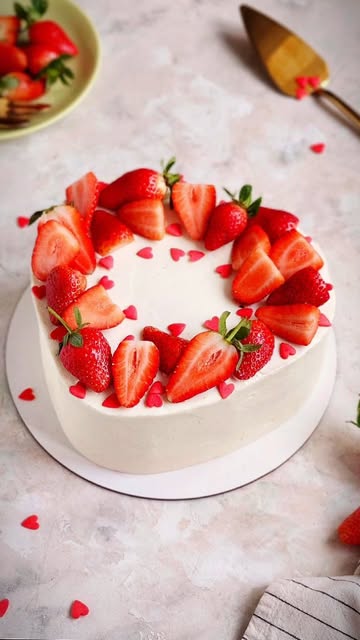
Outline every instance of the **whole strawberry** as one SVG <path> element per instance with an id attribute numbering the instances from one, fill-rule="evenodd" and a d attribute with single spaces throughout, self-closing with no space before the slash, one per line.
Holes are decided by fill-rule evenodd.
<path id="1" fill-rule="evenodd" d="M 57 266 L 52 269 L 46 282 L 46 296 L 48 305 L 61 316 L 67 307 L 77 299 L 82 292 L 86 290 L 87 282 L 86 277 L 78 271 L 67 266 Z M 50 314 L 51 320 L 54 324 L 60 324 L 53 314 Z"/>
<path id="2" fill-rule="evenodd" d="M 266 207 L 259 207 L 258 212 L 252 218 L 251 216 L 250 224 L 254 223 L 262 227 L 267 234 L 271 242 L 272 243 L 288 231 L 296 228 L 299 222 L 299 218 L 293 214 L 289 212 Z"/>
<path id="3" fill-rule="evenodd" d="M 338 528 L 338 536 L 341 542 L 347 544 L 356 545 L 360 545 L 360 507 L 353 512 L 342 522 Z"/>
<path id="4" fill-rule="evenodd" d="M 65 328 L 68 331 L 60 345 L 60 359 L 64 367 L 85 386 L 96 392 L 100 392 L 106 390 L 109 386 L 112 380 L 112 356 L 110 346 L 100 330 L 91 328 L 83 325 L 79 311 L 75 308 L 75 314 L 77 325 L 76 329 L 72 330 L 54 310 L 48 307 L 49 312 L 53 314 Z"/>
<path id="5" fill-rule="evenodd" d="M 218 204 L 214 209 L 210 216 L 208 227 L 205 237 L 205 247 L 209 250 L 214 250 L 230 242 L 240 235 L 246 227 L 248 219 L 248 215 L 254 215 L 261 203 L 261 197 L 252 203 L 252 187 L 249 185 L 244 185 L 240 191 L 238 197 L 226 189 L 226 193 L 231 197 L 231 201 Z"/>
<path id="6" fill-rule="evenodd" d="M 241 380 L 246 380 L 252 377 L 267 364 L 273 354 L 275 341 L 273 332 L 261 321 L 257 320 L 251 320 L 247 336 L 241 339 L 242 348 L 239 363 L 234 373 L 235 377 Z M 246 345 L 251 347 L 259 345 L 257 349 L 251 349 L 247 351 Z"/>
<path id="7" fill-rule="evenodd" d="M 291 276 L 287 281 L 274 291 L 270 295 L 267 300 L 267 304 L 274 305 L 279 305 L 301 303 L 307 303 L 319 307 L 329 300 L 329 285 L 323 279 L 317 270 L 310 266 L 302 269 Z"/>

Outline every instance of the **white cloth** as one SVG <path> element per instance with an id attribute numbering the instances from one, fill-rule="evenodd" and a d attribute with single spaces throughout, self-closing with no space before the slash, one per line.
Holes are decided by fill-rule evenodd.
<path id="1" fill-rule="evenodd" d="M 241 640 L 360 640 L 360 564 L 354 575 L 346 576 L 286 579 L 275 582 L 268 587 L 261 598 L 244 634 Z"/>

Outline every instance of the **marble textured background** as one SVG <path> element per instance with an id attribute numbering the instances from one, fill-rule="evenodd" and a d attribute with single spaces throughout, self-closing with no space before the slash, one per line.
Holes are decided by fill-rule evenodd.
<path id="1" fill-rule="evenodd" d="M 175 153 L 189 180 L 213 182 L 235 188 L 250 181 L 268 205 L 286 208 L 300 215 L 307 233 L 314 235 L 327 253 L 337 294 L 336 334 L 338 350 L 338 374 L 330 405 L 313 437 L 290 461 L 262 480 L 225 495 L 188 502 L 156 502 L 119 495 L 88 484 L 58 465 L 36 444 L 20 420 L 9 395 L 3 366 L 0 393 L 0 598 L 10 597 L 11 607 L 0 623 L 0 637 L 65 638 L 96 640 L 239 640 L 263 588 L 278 577 L 353 573 L 358 551 L 339 545 L 335 533 L 337 524 L 360 503 L 360 432 L 345 422 L 353 417 L 360 387 L 359 364 L 359 300 L 360 234 L 359 135 L 314 100 L 294 101 L 278 94 L 267 81 L 250 48 L 239 19 L 237 3 L 226 0 L 183 0 L 174 4 L 160 0 L 78 0 L 97 26 L 103 49 L 102 68 L 95 87 L 80 106 L 60 122 L 33 135 L 0 144 L 1 332 L 2 348 L 13 309 L 28 280 L 28 267 L 35 230 L 18 230 L 14 219 L 60 200 L 66 185 L 91 168 L 106 181 L 137 165 L 153 165 Z M 359 109 L 360 99 L 358 79 L 360 4 L 355 0 L 259 0 L 255 5 L 300 33 L 327 59 L 331 70 L 331 87 Z M 68 607 L 75 597 L 89 604 L 91 615 L 75 622 L 68 617 Z M 40 514 L 41 530 L 32 533 L 18 525 L 30 513 Z M 326 152 L 319 157 L 308 150 L 313 142 L 326 142 Z"/>

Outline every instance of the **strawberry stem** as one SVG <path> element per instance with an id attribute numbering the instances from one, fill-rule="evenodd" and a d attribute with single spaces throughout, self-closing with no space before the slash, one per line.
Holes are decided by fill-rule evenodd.
<path id="1" fill-rule="evenodd" d="M 232 201 L 240 206 L 247 211 L 249 217 L 253 217 L 257 212 L 261 204 L 262 199 L 261 197 L 252 202 L 252 186 L 246 184 L 240 189 L 239 194 L 233 193 L 231 191 L 224 187 L 223 188 L 226 194 L 230 197 Z"/>
<path id="2" fill-rule="evenodd" d="M 90 323 L 82 323 L 81 313 L 78 307 L 74 307 L 74 316 L 77 324 L 77 328 L 73 331 L 71 328 L 55 310 L 54 310 L 48 305 L 47 309 L 61 324 L 65 328 L 67 332 L 59 346 L 59 354 L 63 346 L 64 346 L 70 343 L 72 346 L 79 347 L 83 347 L 83 338 L 80 332 L 82 328 L 83 328 Z"/>

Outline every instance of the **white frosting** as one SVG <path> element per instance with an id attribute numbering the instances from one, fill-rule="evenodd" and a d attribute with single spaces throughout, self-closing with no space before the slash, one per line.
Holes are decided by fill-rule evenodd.
<path id="1" fill-rule="evenodd" d="M 57 343 L 48 337 L 54 327 L 49 320 L 45 301 L 34 298 L 39 323 L 41 352 L 45 375 L 55 409 L 65 433 L 75 448 L 95 463 L 108 468 L 130 473 L 153 473 L 172 470 L 207 461 L 232 451 L 274 429 L 298 409 L 308 393 L 317 377 L 326 345 L 327 328 L 320 327 L 309 347 L 296 346 L 296 354 L 287 360 L 281 359 L 277 352 L 280 341 L 277 337 L 273 358 L 261 371 L 248 381 L 233 380 L 236 390 L 223 401 L 216 388 L 179 404 L 172 404 L 165 399 L 162 407 L 147 408 L 143 400 L 131 409 L 111 409 L 102 407 L 102 401 L 111 393 L 112 388 L 101 394 L 88 391 L 85 399 L 81 400 L 69 394 L 69 386 L 77 382 L 62 366 L 57 354 Z M 196 262 L 190 262 L 187 251 L 192 250 L 204 250 L 202 245 L 186 238 L 167 235 L 162 241 L 154 242 L 137 236 L 134 242 L 114 252 L 114 268 L 109 271 L 99 266 L 88 279 L 88 286 L 95 285 L 104 274 L 116 283 L 109 293 L 110 297 L 123 309 L 134 304 L 138 313 L 138 320 L 125 319 L 119 326 L 104 332 L 113 352 L 120 341 L 130 334 L 140 337 L 144 325 L 152 325 L 166 332 L 168 324 L 181 322 L 187 324 L 182 336 L 189 339 L 204 329 L 202 322 L 227 310 L 231 311 L 227 327 L 233 327 L 240 319 L 235 313 L 238 307 L 231 298 L 231 277 L 225 280 L 215 272 L 216 267 L 230 262 L 231 243 L 213 252 L 205 252 L 205 257 Z M 334 295 L 332 291 L 330 300 L 320 310 L 331 320 L 334 314 Z M 152 247 L 154 258 L 147 260 L 135 255 L 143 247 Z M 176 262 L 170 256 L 170 248 L 180 248 L 187 253 Z M 322 275 L 328 281 L 327 271 L 323 267 Z M 156 379 L 166 380 L 160 373 Z"/>

